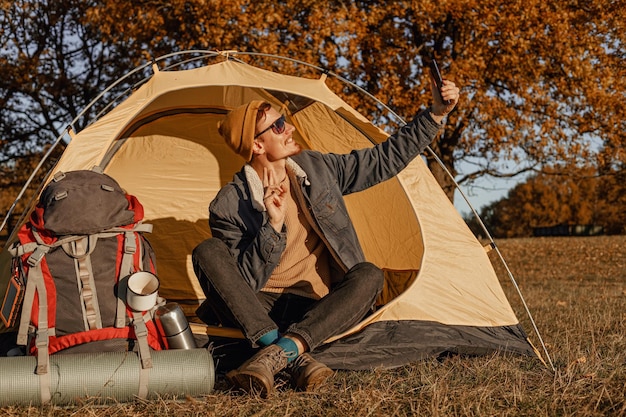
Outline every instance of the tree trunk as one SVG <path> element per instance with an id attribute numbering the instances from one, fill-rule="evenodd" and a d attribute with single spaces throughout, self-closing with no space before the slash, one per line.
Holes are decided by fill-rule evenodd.
<path id="1" fill-rule="evenodd" d="M 437 161 L 431 157 L 427 158 L 429 168 L 431 172 L 451 202 L 454 203 L 454 196 L 456 188 L 454 181 Z"/>

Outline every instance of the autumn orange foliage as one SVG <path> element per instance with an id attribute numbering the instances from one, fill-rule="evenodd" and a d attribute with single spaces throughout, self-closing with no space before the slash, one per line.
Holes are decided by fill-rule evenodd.
<path id="1" fill-rule="evenodd" d="M 626 34 L 626 8 L 612 0 L 583 1 L 537 0 L 513 1 L 495 0 L 351 1 L 287 0 L 283 1 L 217 0 L 121 0 L 32 2 L 19 0 L 0 2 L 5 17 L 0 17 L 1 72 L 6 75 L 0 86 L 7 109 L 3 115 L 3 138 L 11 131 L 21 133 L 22 141 L 35 136 L 39 145 L 50 142 L 49 136 L 38 135 L 38 129 L 49 129 L 50 121 L 73 118 L 100 90 L 128 70 L 155 57 L 181 50 L 198 49 L 251 51 L 294 58 L 330 70 L 363 87 L 406 120 L 429 104 L 427 62 L 436 56 L 445 75 L 462 87 L 462 99 L 432 148 L 459 183 L 469 183 L 482 176 L 513 176 L 525 171 L 541 172 L 544 166 L 560 166 L 564 173 L 582 166 L 621 168 L 626 160 L 625 150 Z M 332 86 L 352 105 L 391 131 L 396 121 L 384 117 L 373 102 L 334 81 Z M 34 111 L 43 114 L 40 118 L 25 118 L 11 126 L 5 120 L 22 111 L 10 98 L 24 93 Z M 452 182 L 430 158 L 431 169 L 451 199 L 454 188 Z M 69 64 L 82 60 L 80 71 L 68 75 Z M 276 62 L 259 60 L 256 65 L 275 67 Z M 282 70 L 295 73 L 303 69 L 287 65 Z M 3 139 L 0 153 L 5 153 L 11 143 Z"/>

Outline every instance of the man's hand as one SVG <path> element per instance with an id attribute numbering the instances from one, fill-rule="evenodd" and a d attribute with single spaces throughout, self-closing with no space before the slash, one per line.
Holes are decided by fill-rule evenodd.
<path id="1" fill-rule="evenodd" d="M 263 178 L 264 196 L 263 200 L 268 214 L 270 223 L 277 232 L 281 232 L 285 219 L 287 209 L 286 192 L 288 192 L 286 185 L 282 182 L 277 184 L 274 171 L 263 168 Z M 287 175 L 285 171 L 284 175 Z"/>
<path id="2" fill-rule="evenodd" d="M 436 123 L 441 123 L 444 117 L 453 110 L 457 103 L 458 103 L 460 91 L 453 81 L 444 79 L 440 95 L 435 82 L 431 76 L 431 90 L 433 97 L 433 103 L 431 106 L 431 116 Z M 445 100 L 449 102 L 449 104 L 445 104 Z"/>

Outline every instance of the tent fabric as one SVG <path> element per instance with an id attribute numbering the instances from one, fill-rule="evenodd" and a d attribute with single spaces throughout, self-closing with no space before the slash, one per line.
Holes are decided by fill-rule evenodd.
<path id="1" fill-rule="evenodd" d="M 347 336 L 332 343 L 323 345 L 312 352 L 312 356 L 333 369 L 362 370 L 378 368 L 390 368 L 429 358 L 456 355 L 478 356 L 502 352 L 533 356 L 535 352 L 525 338 L 525 334 L 520 325 L 495 327 L 447 326 L 435 322 L 407 320 L 403 321 L 384 320 L 372 323 L 362 331 Z"/>
<path id="2" fill-rule="evenodd" d="M 149 239 L 156 253 L 161 296 L 179 303 L 191 318 L 204 297 L 191 266 L 191 252 L 196 245 L 211 235 L 208 226 L 208 205 L 218 191 L 245 162 L 232 152 L 217 133 L 217 123 L 227 111 L 251 100 L 267 100 L 280 109 L 297 129 L 294 137 L 303 148 L 342 153 L 384 141 L 388 136 L 328 89 L 324 77 L 308 79 L 280 74 L 230 60 L 190 70 L 159 71 L 125 100 L 107 114 L 74 136 L 50 176 L 59 171 L 86 169 L 99 165 L 129 193 L 138 197 L 145 209 L 145 222 L 155 225 Z M 359 344 L 374 345 L 390 331 L 403 337 L 401 352 L 415 351 L 404 355 L 407 359 L 429 356 L 434 352 L 458 350 L 469 335 L 489 330 L 491 336 L 470 338 L 475 349 L 533 352 L 505 295 L 487 255 L 423 162 L 419 157 L 397 177 L 362 192 L 347 196 L 346 202 L 367 259 L 386 270 L 388 279 L 380 306 L 376 312 L 350 330 L 328 341 L 339 351 L 349 336 L 360 338 Z M 3 283 L 8 280 L 9 260 L 3 251 L 0 260 Z M 387 349 L 381 349 L 382 363 Z"/>

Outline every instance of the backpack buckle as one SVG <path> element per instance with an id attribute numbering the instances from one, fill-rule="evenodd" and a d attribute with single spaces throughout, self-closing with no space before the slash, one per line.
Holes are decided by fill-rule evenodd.
<path id="1" fill-rule="evenodd" d="M 135 237 L 134 233 L 130 232 L 131 233 L 127 232 L 126 234 L 125 232 L 125 242 L 124 249 L 125 253 L 130 254 L 134 254 L 136 251 L 136 246 Z"/>
<path id="2" fill-rule="evenodd" d="M 45 255 L 46 255 L 50 248 L 46 246 L 38 246 L 34 251 L 28 258 L 27 260 L 27 264 L 31 267 L 36 267 L 41 261 Z"/>

